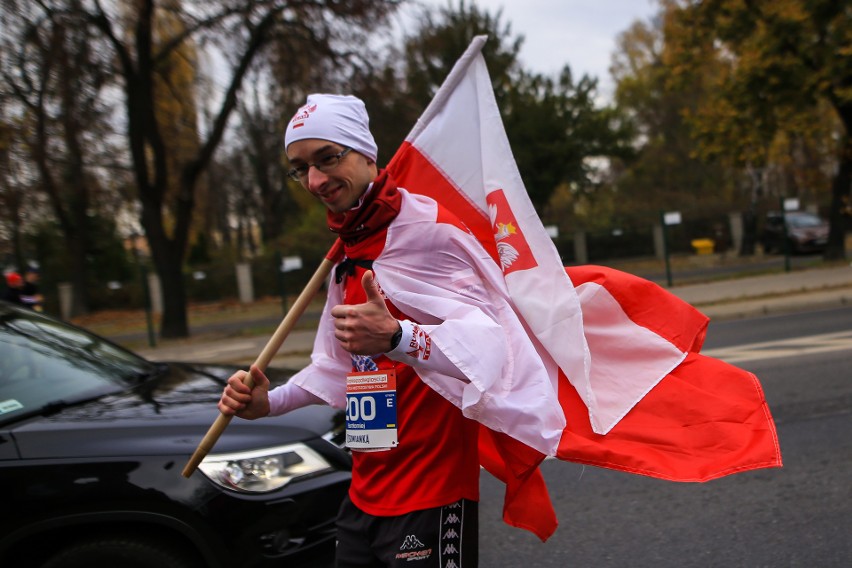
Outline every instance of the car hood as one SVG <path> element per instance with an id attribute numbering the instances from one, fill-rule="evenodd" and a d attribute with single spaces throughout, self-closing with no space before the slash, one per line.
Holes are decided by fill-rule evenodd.
<path id="1" fill-rule="evenodd" d="M 15 440 L 19 457 L 27 459 L 77 457 L 113 457 L 151 455 L 191 455 L 219 414 L 216 405 L 226 380 L 236 369 L 224 366 L 165 363 L 159 366 L 159 372 L 143 381 L 136 388 L 66 407 L 49 415 L 31 418 L 11 426 L 7 432 Z M 280 416 L 251 421 L 234 418 L 216 444 L 212 453 L 232 452 L 281 445 L 323 436 L 341 423 L 340 411 L 324 406 L 311 406 Z M 268 374 L 273 385 L 286 381 L 287 374 L 269 368 Z"/>
<path id="2" fill-rule="evenodd" d="M 792 227 L 790 230 L 791 233 L 795 235 L 801 235 L 811 237 L 827 236 L 829 232 L 829 228 L 827 225 L 823 226 L 822 225 L 817 227 Z"/>

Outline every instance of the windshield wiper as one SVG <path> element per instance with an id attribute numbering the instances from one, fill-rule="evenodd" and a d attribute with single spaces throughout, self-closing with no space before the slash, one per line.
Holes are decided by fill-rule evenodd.
<path id="1" fill-rule="evenodd" d="M 44 405 L 39 409 L 38 414 L 45 416 L 50 416 L 59 412 L 73 405 L 72 404 L 60 399 L 61 400 L 52 401 Z"/>
<path id="2" fill-rule="evenodd" d="M 151 364 L 150 370 L 138 371 L 132 374 L 132 378 L 136 380 L 142 381 L 162 375 L 167 371 L 169 366 L 167 363 L 158 362 Z"/>

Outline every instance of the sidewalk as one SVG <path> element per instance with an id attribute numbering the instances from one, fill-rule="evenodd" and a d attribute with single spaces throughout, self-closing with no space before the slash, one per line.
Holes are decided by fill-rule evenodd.
<path id="1" fill-rule="evenodd" d="M 840 267 L 731 279 L 708 283 L 671 287 L 672 293 L 695 306 L 713 320 L 733 319 L 765 314 L 788 313 L 806 309 L 838 307 L 852 304 L 852 266 L 845 265 Z M 168 343 L 152 348 L 136 349 L 138 353 L 153 360 L 180 360 L 202 362 L 236 363 L 249 366 L 268 342 L 269 337 L 241 337 L 203 342 L 190 340 Z M 294 369 L 298 369 L 309 363 L 315 330 L 294 330 L 284 343 L 270 366 Z"/>
<path id="2" fill-rule="evenodd" d="M 848 305 L 852 304 L 852 264 L 837 267 L 807 270 L 785 273 L 724 280 L 715 282 L 672 287 L 671 292 L 700 309 L 712 319 L 732 319 L 771 313 L 787 313 L 804 309 Z"/>

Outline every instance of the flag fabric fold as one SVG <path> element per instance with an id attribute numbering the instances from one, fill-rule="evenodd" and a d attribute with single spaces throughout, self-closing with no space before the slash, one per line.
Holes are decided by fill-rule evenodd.
<path id="1" fill-rule="evenodd" d="M 686 351 L 685 359 L 674 368 L 606 435 L 596 434 L 586 421 L 579 419 L 586 407 L 567 380 L 560 381 L 559 399 L 568 420 L 556 456 L 564 460 L 620 470 L 675 481 L 703 482 L 736 472 L 781 465 L 781 455 L 774 424 L 759 381 L 753 374 L 729 364 L 700 354 L 708 319 L 696 309 L 654 283 L 607 267 L 582 266 L 566 268 L 583 299 L 591 287 L 598 294 L 617 296 L 619 307 L 634 325 L 660 335 Z M 610 339 L 592 324 L 586 327 L 593 353 L 618 349 L 619 345 L 606 345 Z M 586 320 L 592 322 L 602 318 L 593 315 Z"/>
<path id="2" fill-rule="evenodd" d="M 466 225 L 501 269 L 513 308 L 535 344 L 558 399 L 567 424 L 556 446 L 529 439 L 529 434 L 499 433 L 481 427 L 480 458 L 487 470 L 506 483 L 504 521 L 532 531 L 544 540 L 555 530 L 556 521 L 538 465 L 545 456 L 678 481 L 703 481 L 739 471 L 782 465 L 777 437 L 759 382 L 751 373 L 699 354 L 708 322 L 706 316 L 650 281 L 607 268 L 587 266 L 565 269 L 524 188 L 501 119 L 481 49 L 486 37 L 475 37 L 387 167 L 402 188 L 433 198 Z"/>

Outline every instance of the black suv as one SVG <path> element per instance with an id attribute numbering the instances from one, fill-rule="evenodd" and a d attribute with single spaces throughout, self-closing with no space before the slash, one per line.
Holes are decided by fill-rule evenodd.
<path id="1" fill-rule="evenodd" d="M 89 332 L 35 312 L 0 301 L 0 481 L 5 489 L 0 527 L 0 566 L 59 568 L 103 566 L 126 568 L 157 568 L 285 566 L 322 566 L 333 557 L 335 516 L 350 483 L 351 457 L 335 443 L 343 422 L 338 410 L 314 405 L 281 417 L 255 421 L 233 420 L 213 450 L 187 480 L 180 472 L 217 415 L 216 403 L 232 367 L 178 363 L 153 363 Z M 269 369 L 272 383 L 286 381 L 288 374 Z"/>

